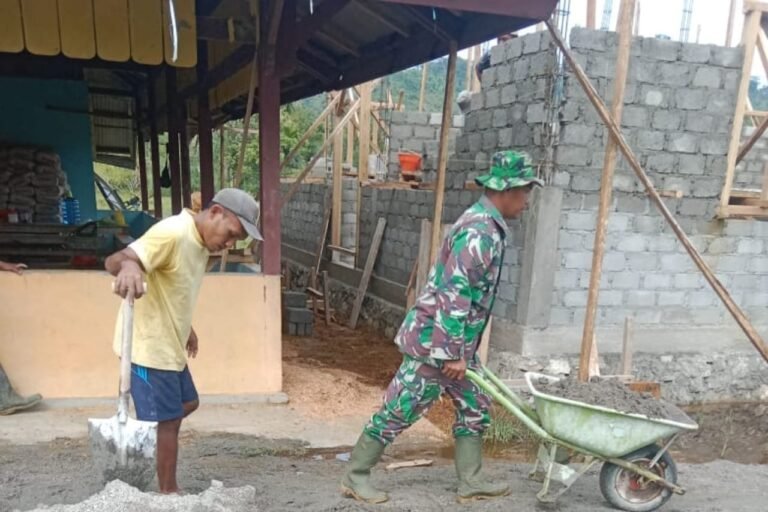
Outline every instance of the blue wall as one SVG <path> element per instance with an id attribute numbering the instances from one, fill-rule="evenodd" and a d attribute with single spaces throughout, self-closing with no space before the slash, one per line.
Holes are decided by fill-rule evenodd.
<path id="1" fill-rule="evenodd" d="M 96 216 L 96 211 L 90 119 L 88 115 L 47 110 L 46 105 L 84 111 L 89 109 L 88 86 L 84 81 L 42 80 L 11 78 L 0 78 L 0 140 L 21 143 L 49 146 L 59 154 L 73 194 L 80 202 L 81 217 L 83 221 Z"/>

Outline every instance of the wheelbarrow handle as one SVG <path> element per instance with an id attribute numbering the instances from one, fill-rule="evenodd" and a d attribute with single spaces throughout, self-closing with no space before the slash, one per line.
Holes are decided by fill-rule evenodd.
<path id="1" fill-rule="evenodd" d="M 120 361 L 119 397 L 118 402 L 118 417 L 120 422 L 124 424 L 127 419 L 130 391 L 133 329 L 133 321 L 134 305 L 127 299 L 123 299 L 122 304 L 122 335 Z"/>

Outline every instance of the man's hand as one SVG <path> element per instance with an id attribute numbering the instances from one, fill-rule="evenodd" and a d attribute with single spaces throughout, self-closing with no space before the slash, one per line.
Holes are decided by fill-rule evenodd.
<path id="1" fill-rule="evenodd" d="M 23 270 L 27 268 L 27 264 L 19 263 L 17 264 L 4 262 L 0 261 L 0 271 L 6 271 L 13 272 L 19 275 L 23 274 Z"/>
<path id="2" fill-rule="evenodd" d="M 123 298 L 128 300 L 132 303 L 134 299 L 141 298 L 145 292 L 144 287 L 144 275 L 142 269 L 136 262 L 127 259 L 122 261 L 120 271 L 117 273 L 114 285 L 114 292 Z"/>
<path id="3" fill-rule="evenodd" d="M 198 338 L 193 328 L 190 333 L 186 347 L 188 356 L 191 358 L 195 358 L 198 352 Z"/>
<path id="4" fill-rule="evenodd" d="M 463 359 L 456 360 L 444 361 L 442 369 L 442 373 L 447 377 L 453 380 L 461 380 L 464 378 L 467 367 L 466 361 L 462 358 Z"/>

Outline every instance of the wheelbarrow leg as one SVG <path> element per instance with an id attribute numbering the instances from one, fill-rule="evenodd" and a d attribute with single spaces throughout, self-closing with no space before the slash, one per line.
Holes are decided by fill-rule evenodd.
<path id="1" fill-rule="evenodd" d="M 548 453 L 544 445 L 540 448 L 540 457 L 537 458 L 537 462 L 533 473 L 529 476 L 533 479 L 540 478 L 539 475 L 543 476 L 543 486 L 541 490 L 537 495 L 537 499 L 543 503 L 553 503 L 561 496 L 570 489 L 574 483 L 600 460 L 596 458 L 588 455 L 578 471 L 574 470 L 570 466 L 557 463 L 555 459 L 558 447 L 556 444 L 552 444 Z M 549 494 L 549 488 L 553 479 L 563 484 L 563 487 L 554 494 Z M 546 471 L 536 471 L 540 462 Z"/>

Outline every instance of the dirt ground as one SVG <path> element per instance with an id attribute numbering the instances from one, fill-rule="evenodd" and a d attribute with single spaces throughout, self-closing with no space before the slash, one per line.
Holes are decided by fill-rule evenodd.
<path id="1" fill-rule="evenodd" d="M 377 510 L 388 511 L 533 510 L 579 512 L 611 510 L 600 494 L 596 472 L 589 473 L 554 506 L 538 506 L 535 495 L 540 485 L 526 479 L 536 442 L 525 434 L 511 445 L 490 447 L 487 468 L 491 476 L 510 482 L 514 491 L 510 498 L 463 507 L 454 504 L 455 481 L 450 445 L 431 440 L 423 444 L 412 445 L 401 439 L 389 450 L 384 462 L 428 457 L 436 461 L 433 467 L 388 472 L 379 468 L 375 477 L 381 487 L 392 492 L 392 502 L 379 507 L 365 507 L 339 496 L 337 487 L 344 465 L 334 457 L 350 448 L 311 450 L 300 442 L 229 433 L 199 433 L 186 427 L 182 432 L 179 479 L 186 492 L 199 493 L 208 488 L 213 480 L 221 480 L 227 488 L 251 485 L 257 489 L 252 510 L 279 511 L 309 510 L 314 511 Z M 682 437 L 673 453 L 679 464 L 679 483 L 688 489 L 686 496 L 674 497 L 664 510 L 671 512 L 763 512 L 768 492 L 768 404 L 724 404 L 689 408 L 689 414 L 702 426 L 700 432 Z M 340 326 L 319 326 L 314 338 L 288 338 L 285 343 L 285 390 L 291 398 L 290 408 L 331 425 L 327 420 L 344 414 L 368 414 L 378 406 L 382 390 L 398 367 L 400 356 L 391 341 L 364 330 L 353 333 Z M 78 503 L 103 488 L 91 468 L 89 450 L 84 438 L 61 439 L 37 444 L 0 443 L 0 512 L 33 509 L 39 504 Z M 427 415 L 433 430 L 449 433 L 453 415 L 451 403 L 443 400 Z"/>

